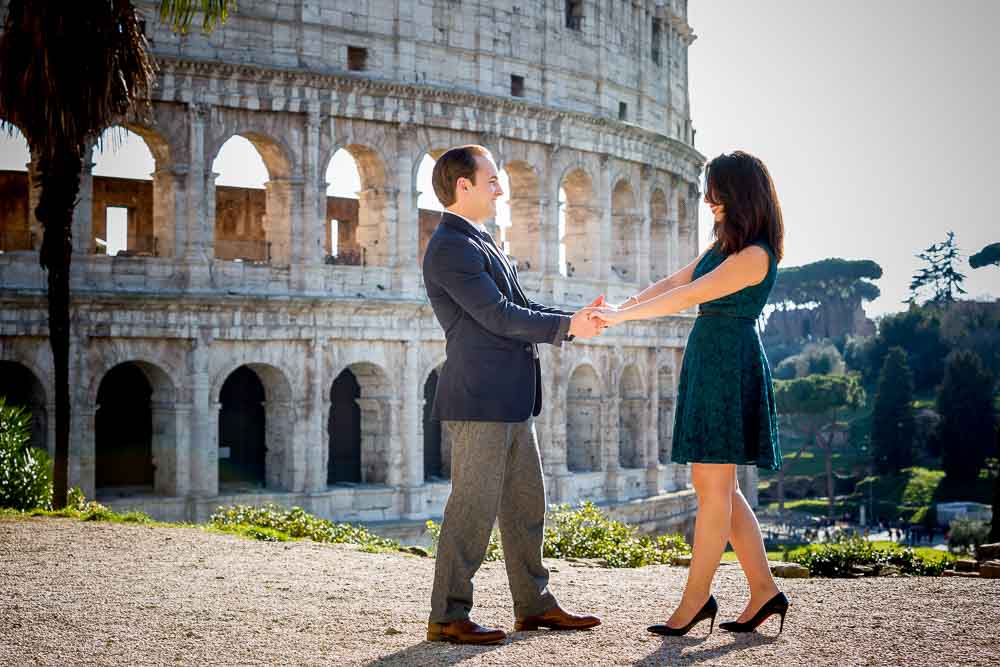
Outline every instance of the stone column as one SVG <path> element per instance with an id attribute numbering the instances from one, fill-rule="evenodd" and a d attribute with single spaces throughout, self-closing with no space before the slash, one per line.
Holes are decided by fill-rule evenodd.
<path id="1" fill-rule="evenodd" d="M 394 287 L 407 296 L 423 298 L 423 287 L 420 278 L 421 268 L 419 264 L 420 238 L 419 210 L 417 205 L 418 193 L 414 186 L 414 173 L 417 148 L 416 134 L 412 126 L 406 125 L 400 127 L 396 134 L 397 155 L 393 169 L 395 188 L 395 196 L 394 219 L 390 219 L 390 227 L 394 228 L 396 242 L 394 279 L 397 283 Z M 401 13 L 403 3 L 398 3 Z M 412 26 L 407 26 L 407 30 L 413 30 Z"/>
<path id="2" fill-rule="evenodd" d="M 309 362 L 310 367 L 307 373 L 309 380 L 309 397 L 306 421 L 307 425 L 307 437 L 305 492 L 313 493 L 320 492 L 326 489 L 328 439 L 326 435 L 326 417 L 328 413 L 329 399 L 324 400 L 324 382 L 322 344 L 317 336 L 312 340 Z"/>
<path id="3" fill-rule="evenodd" d="M 565 210 L 565 241 L 569 278 L 599 279 L 601 275 L 601 258 L 604 253 L 601 244 L 601 233 L 603 228 L 603 220 L 610 215 L 609 210 L 601 207 L 581 205 L 571 205 L 567 203 Z M 556 273 L 558 273 L 558 243 L 556 249 Z M 610 221 L 606 227 L 610 232 Z"/>
<path id="4" fill-rule="evenodd" d="M 647 352 L 646 357 L 648 361 L 647 366 L 650 370 L 648 377 L 648 381 L 650 389 L 648 393 L 649 399 L 647 403 L 646 418 L 647 427 L 644 438 L 646 469 L 646 487 L 647 495 L 657 495 L 660 490 L 660 470 L 658 445 L 659 437 L 659 406 L 660 394 L 657 352 L 656 348 L 650 348 Z"/>
<path id="5" fill-rule="evenodd" d="M 299 431 L 296 427 L 297 421 L 293 400 L 270 400 L 264 402 L 266 421 L 266 447 L 265 464 L 266 484 L 268 489 L 292 492 L 300 492 L 304 490 L 304 466 L 298 453 L 303 449 Z"/>
<path id="6" fill-rule="evenodd" d="M 366 266 L 393 266 L 397 260 L 395 245 L 398 231 L 389 222 L 396 219 L 394 212 L 398 191 L 384 188 L 368 188 L 359 192 L 359 217 L 357 229 L 357 241 L 362 250 Z"/>
<path id="7" fill-rule="evenodd" d="M 517 259 L 519 272 L 541 272 L 544 268 L 543 254 L 544 250 L 544 226 L 546 221 L 541 201 L 538 197 L 512 197 L 509 202 L 512 224 L 510 230 L 510 254 Z"/>
<path id="8" fill-rule="evenodd" d="M 675 476 L 675 481 L 678 489 L 690 488 L 691 483 L 691 473 L 689 464 L 674 464 Z M 675 387 L 673 394 L 676 396 L 676 388 L 679 381 L 679 373 L 681 368 L 684 351 L 683 348 L 673 348 L 673 367 L 674 371 L 673 376 Z"/>
<path id="9" fill-rule="evenodd" d="M 93 178 L 92 171 L 94 164 L 92 160 L 93 146 L 84 153 L 78 198 L 73 212 L 72 229 L 72 239 L 73 253 L 78 256 L 86 256 L 94 254 L 96 245 L 93 233 Z"/>
<path id="10" fill-rule="evenodd" d="M 205 135 L 209 117 L 210 107 L 202 103 L 189 103 L 187 110 L 187 127 L 189 139 L 188 169 L 186 173 L 184 208 L 183 215 L 185 232 L 184 237 L 183 262 L 185 269 L 187 286 L 205 286 L 209 280 L 208 265 L 214 257 L 215 223 L 215 197 L 214 184 L 216 175 L 205 169 Z M 214 491 L 211 495 L 217 495 L 217 482 Z"/>
<path id="11" fill-rule="evenodd" d="M 321 277 L 317 270 L 322 264 L 325 238 L 328 233 L 328 222 L 326 218 L 326 189 L 324 165 L 320 164 L 320 145 L 321 121 L 318 106 L 309 110 L 306 122 L 302 193 L 301 215 L 293 220 L 292 228 L 293 234 L 294 261 L 293 268 L 299 275 L 295 282 L 302 288 L 308 290 L 318 289 Z"/>
<path id="12" fill-rule="evenodd" d="M 171 479 L 172 487 L 169 491 L 170 495 L 181 497 L 187 496 L 191 489 L 191 454 L 192 450 L 191 423 L 193 408 L 191 403 L 174 403 L 168 413 L 175 438 L 169 443 L 174 447 L 173 452 L 167 452 L 162 455 L 172 458 L 173 473 Z"/>
<path id="13" fill-rule="evenodd" d="M 38 171 L 38 157 L 32 154 L 31 159 L 26 165 L 28 176 L 29 189 L 28 216 L 28 226 L 31 236 L 32 250 L 40 250 L 43 237 L 43 226 L 37 218 L 35 213 L 40 201 L 41 191 L 40 174 Z"/>
<path id="14" fill-rule="evenodd" d="M 387 469 L 386 474 L 386 484 L 393 487 L 400 487 L 404 479 L 404 454 L 402 444 L 403 437 L 401 431 L 401 425 L 403 409 L 403 402 L 399 399 L 394 398 L 385 401 L 388 414 L 382 418 L 388 419 L 388 438 L 384 444 Z"/>
<path id="15" fill-rule="evenodd" d="M 86 498 L 90 499 L 96 497 L 96 454 L 95 425 L 96 405 L 85 406 L 79 405 L 75 411 L 75 415 L 71 417 L 71 421 L 77 430 L 75 436 L 71 435 L 69 450 L 69 467 L 68 484 L 69 488 L 78 487 L 82 490 Z"/>
<path id="16" fill-rule="evenodd" d="M 405 360 L 402 377 L 402 417 L 400 446 L 402 450 L 403 466 L 403 513 L 405 519 L 416 519 L 427 515 L 424 511 L 425 499 L 422 490 L 424 481 L 423 470 L 423 443 L 420 426 L 423 401 L 421 390 L 419 343 L 412 341 L 408 341 L 403 344 Z"/>
<path id="17" fill-rule="evenodd" d="M 604 400 L 601 405 L 602 439 L 602 452 L 604 456 L 606 496 L 608 501 L 615 502 L 623 499 L 625 479 L 621 473 L 621 467 L 619 457 L 620 448 L 619 440 L 620 399 L 617 395 Z"/>
<path id="18" fill-rule="evenodd" d="M 640 287 L 650 284 L 651 280 L 651 247 L 652 243 L 651 224 L 651 186 L 652 170 L 648 165 L 644 165 L 641 170 L 641 178 L 639 190 L 639 207 L 640 215 L 638 221 L 638 272 L 637 279 Z"/>
<path id="19" fill-rule="evenodd" d="M 613 250 L 612 245 L 612 196 L 610 178 L 610 170 L 609 159 L 607 155 L 601 155 L 600 160 L 600 166 L 597 181 L 597 191 L 596 195 L 604 206 L 600 221 L 598 237 L 598 251 L 594 256 L 599 258 L 599 263 L 596 269 L 596 276 L 599 280 L 607 281 L 611 275 L 610 267 Z"/>
<path id="20" fill-rule="evenodd" d="M 296 243 L 295 234 L 295 219 L 301 220 L 301 193 L 304 179 L 296 177 L 272 179 L 265 184 L 266 193 L 266 211 L 264 223 L 265 237 L 269 246 L 269 261 L 274 266 L 288 266 L 297 259 L 293 256 L 293 249 L 301 246 L 301 242 Z"/>
<path id="21" fill-rule="evenodd" d="M 153 174 L 153 232 L 155 240 L 155 256 L 171 258 L 180 255 L 183 250 L 184 229 L 181 223 L 182 218 L 177 214 L 183 210 L 183 201 L 182 199 L 185 172 L 174 167 L 158 168 Z"/>
<path id="22" fill-rule="evenodd" d="M 212 338 L 206 329 L 197 334 L 192 343 L 188 356 L 189 375 L 191 384 L 192 406 L 190 421 L 190 495 L 207 497 L 218 496 L 218 417 L 220 406 L 216 398 L 210 395 L 209 361 L 208 350 Z"/>

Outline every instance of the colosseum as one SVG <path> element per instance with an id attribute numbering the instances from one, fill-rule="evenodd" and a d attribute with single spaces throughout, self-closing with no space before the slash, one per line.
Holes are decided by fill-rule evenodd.
<path id="1" fill-rule="evenodd" d="M 491 149 L 509 184 L 509 222 L 492 226 L 535 300 L 574 309 L 600 293 L 617 302 L 696 257 L 699 174 L 705 158 L 695 150 L 689 107 L 687 57 L 693 39 L 685 0 L 523 0 L 514 4 L 447 0 L 241 0 L 234 16 L 212 34 L 175 35 L 158 21 L 154 2 L 139 2 L 160 73 L 149 118 L 123 126 L 143 139 L 156 164 L 150 178 L 105 178 L 85 169 L 73 230 L 70 483 L 118 509 L 139 509 L 166 520 L 204 521 L 219 504 L 276 502 L 399 535 L 441 514 L 449 491 L 449 445 L 428 415 L 445 343 L 422 289 L 421 255 L 439 214 L 419 208 L 421 164 L 457 144 L 477 142 Z M 612 330 L 597 339 L 541 349 L 546 405 L 536 421 L 550 503 L 593 501 L 648 530 L 689 529 L 695 503 L 686 467 L 670 464 L 675 384 L 692 314 Z M 30 214 L 37 196 L 31 159 L 23 170 L 0 171 L 0 394 L 32 406 L 35 444 L 53 449 L 52 355 L 48 346 L 44 272 L 38 267 L 39 225 Z M 217 185 L 213 164 L 225 144 L 238 135 L 252 143 L 267 169 L 267 183 L 259 189 Z M 361 187 L 354 197 L 330 196 L 329 164 L 340 150 L 350 155 Z M 124 211 L 128 238 L 114 254 L 103 245 L 112 210 Z"/>

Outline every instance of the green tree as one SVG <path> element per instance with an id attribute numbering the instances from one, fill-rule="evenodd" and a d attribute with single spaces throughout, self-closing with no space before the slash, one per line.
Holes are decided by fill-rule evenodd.
<path id="1" fill-rule="evenodd" d="M 49 334 L 54 366 L 55 430 L 54 506 L 64 507 L 67 495 L 70 409 L 68 375 L 70 328 L 70 302 L 71 224 L 86 152 L 106 129 L 131 116 L 147 113 L 155 73 L 139 15 L 130 0 L 93 0 L 89 2 L 52 2 L 48 0 L 9 0 L 0 45 L 0 128 L 12 134 L 16 128 L 23 134 L 36 161 L 40 187 L 39 203 L 34 213 L 44 229 L 39 260 L 47 275 Z M 197 13 L 202 12 L 204 29 L 212 29 L 235 4 L 235 0 L 164 0 L 160 5 L 161 17 L 177 31 L 185 31 Z"/>
<path id="2" fill-rule="evenodd" d="M 856 375 L 809 375 L 802 378 L 786 381 L 774 381 L 775 399 L 778 410 L 788 418 L 795 429 L 805 437 L 807 443 L 813 442 L 823 451 L 827 478 L 828 514 L 833 517 L 835 497 L 832 458 L 836 435 L 840 429 L 839 420 L 842 411 L 858 407 L 865 402 L 865 393 Z M 783 475 L 779 469 L 779 503 L 783 509 Z"/>
<path id="3" fill-rule="evenodd" d="M 981 268 L 987 266 L 1000 266 L 1000 242 L 987 245 L 969 258 L 970 266 L 974 269 Z"/>
<path id="4" fill-rule="evenodd" d="M 912 306 L 906 311 L 885 316 L 878 321 L 878 332 L 867 347 L 867 362 L 864 366 L 863 376 L 866 387 L 874 385 L 890 348 L 897 345 L 906 351 L 908 363 L 914 375 L 915 392 L 931 391 L 940 383 L 943 373 L 943 361 L 949 350 L 942 339 L 941 324 L 938 310 L 930 307 Z"/>
<path id="5" fill-rule="evenodd" d="M 911 293 L 907 303 L 916 304 L 920 293 L 929 287 L 932 293 L 929 299 L 929 303 L 942 304 L 954 302 L 956 293 L 966 294 L 961 285 L 966 276 L 958 271 L 957 266 L 960 256 L 959 250 L 954 240 L 954 232 L 949 231 L 945 240 L 932 245 L 916 256 L 927 264 L 914 274 L 909 287 Z"/>
<path id="6" fill-rule="evenodd" d="M 944 379 L 937 396 L 937 409 L 941 418 L 937 428 L 936 437 L 942 452 L 943 466 L 948 476 L 954 481 L 971 481 L 976 479 L 993 447 L 995 420 L 993 409 L 993 379 L 974 352 L 963 350 L 955 350 L 947 357 Z"/>
<path id="7" fill-rule="evenodd" d="M 905 351 L 898 346 L 890 348 L 881 370 L 873 408 L 871 441 L 873 446 L 876 469 L 881 473 L 897 474 L 912 463 L 913 454 L 912 450 L 915 426 L 912 404 L 913 396 L 913 375 L 907 364 Z"/>

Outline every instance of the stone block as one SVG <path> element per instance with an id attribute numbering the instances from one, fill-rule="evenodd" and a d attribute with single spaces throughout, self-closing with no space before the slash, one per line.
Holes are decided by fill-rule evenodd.
<path id="1" fill-rule="evenodd" d="M 983 578 L 995 579 L 1000 578 L 1000 560 L 992 560 L 982 563 L 979 567 L 979 576 Z"/>
<path id="2" fill-rule="evenodd" d="M 810 578 L 811 572 L 804 566 L 793 563 L 779 563 L 771 566 L 771 571 L 774 576 L 782 578 Z"/>
<path id="3" fill-rule="evenodd" d="M 960 559 L 955 562 L 954 570 L 962 572 L 977 572 L 979 568 L 979 564 L 978 561 L 971 559 Z"/>
<path id="4" fill-rule="evenodd" d="M 1000 560 L 1000 543 L 994 543 L 979 545 L 976 549 L 976 559 L 979 561 Z"/>

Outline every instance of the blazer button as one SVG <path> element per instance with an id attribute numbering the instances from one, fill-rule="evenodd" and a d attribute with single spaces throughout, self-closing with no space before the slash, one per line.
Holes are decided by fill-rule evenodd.
<path id="1" fill-rule="evenodd" d="M 525 345 L 525 348 L 524 348 L 526 352 L 532 352 L 532 347 L 529 343 L 529 345 Z"/>

